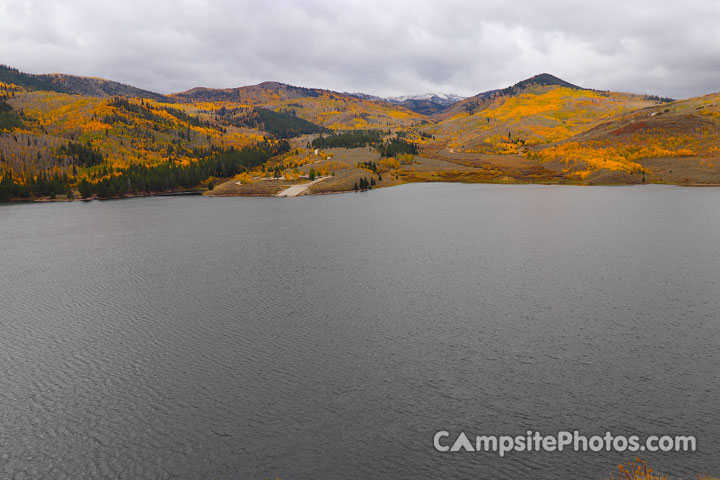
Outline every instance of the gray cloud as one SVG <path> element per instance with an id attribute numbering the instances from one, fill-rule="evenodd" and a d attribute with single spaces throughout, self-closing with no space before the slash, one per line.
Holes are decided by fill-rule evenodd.
<path id="1" fill-rule="evenodd" d="M 538 73 L 549 72 L 574 83 L 593 88 L 657 94 L 682 98 L 720 90 L 720 3 L 713 1 L 607 1 L 594 3 L 574 1 L 513 2 L 494 0 L 336 1 L 316 0 L 288 1 L 178 0 L 174 1 L 0 0 L 0 62 L 34 73 L 56 72 L 100 76 L 163 93 L 186 90 L 195 86 L 231 87 L 275 80 L 297 85 L 387 95 L 436 91 L 469 95 L 495 88 L 501 88 Z"/>

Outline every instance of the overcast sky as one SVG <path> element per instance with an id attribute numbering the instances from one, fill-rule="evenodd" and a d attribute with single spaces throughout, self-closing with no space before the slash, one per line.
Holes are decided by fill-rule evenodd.
<path id="1" fill-rule="evenodd" d="M 201 0 L 0 0 L 0 62 L 33 73 L 58 72 L 102 77 L 163 93 L 182 91 L 196 86 L 233 87 L 273 80 L 295 85 L 374 94 L 383 96 L 435 92 L 471 95 L 491 89 L 501 88 L 538 73 L 548 72 L 578 85 L 592 88 L 656 94 L 681 98 L 720 91 L 720 0 L 589 1 L 449 0 L 380 1 L 264 0 L 249 1 Z"/>

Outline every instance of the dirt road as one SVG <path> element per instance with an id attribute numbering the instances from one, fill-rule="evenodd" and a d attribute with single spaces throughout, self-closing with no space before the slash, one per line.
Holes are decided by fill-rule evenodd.
<path id="1" fill-rule="evenodd" d="M 313 181 L 302 184 L 291 186 L 275 195 L 278 197 L 294 197 L 305 194 L 311 185 L 312 185 L 321 181 L 329 177 L 321 177 Z"/>

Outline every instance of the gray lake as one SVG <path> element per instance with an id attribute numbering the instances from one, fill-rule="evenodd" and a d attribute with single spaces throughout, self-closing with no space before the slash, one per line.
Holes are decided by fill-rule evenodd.
<path id="1" fill-rule="evenodd" d="M 436 452 L 432 436 L 440 430 L 471 435 L 523 435 L 528 429 L 550 434 L 575 429 L 586 435 L 696 435 L 698 452 L 641 454 L 655 470 L 675 476 L 720 475 L 720 189 L 661 186 L 607 187 L 416 184 L 364 193 L 284 199 L 264 198 L 155 197 L 102 202 L 0 205 L 0 479 L 160 478 L 211 479 L 601 479 L 617 474 L 617 464 L 635 458 L 633 452 L 513 452 L 501 458 L 491 452 Z"/>

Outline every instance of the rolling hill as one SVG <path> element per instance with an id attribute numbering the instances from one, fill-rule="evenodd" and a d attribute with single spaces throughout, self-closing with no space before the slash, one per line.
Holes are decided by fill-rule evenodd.
<path id="1" fill-rule="evenodd" d="M 306 97 L 317 97 L 323 94 L 321 90 L 293 86 L 277 82 L 264 82 L 257 85 L 224 89 L 214 89 L 202 87 L 197 87 L 187 91 L 170 95 L 184 102 L 226 102 L 250 105 L 260 105 L 275 101 L 279 102 Z"/>
<path id="2" fill-rule="evenodd" d="M 706 96 L 656 105 L 619 115 L 573 137 L 533 152 L 530 156 L 544 162 L 561 162 L 568 174 L 593 183 L 609 180 L 631 183 L 641 181 L 642 177 L 647 181 L 678 183 L 718 183 L 720 179 L 718 175 L 720 164 L 720 94 L 712 94 Z"/>
<path id="3" fill-rule="evenodd" d="M 291 112 L 301 118 L 320 126 L 334 129 L 403 128 L 413 126 L 423 121 L 424 116 L 400 106 L 387 102 L 357 97 L 351 94 L 340 93 L 327 90 L 297 87 L 276 82 L 265 82 L 257 85 L 228 89 L 195 88 L 191 90 L 171 95 L 176 100 L 187 103 L 203 104 L 207 108 L 219 108 L 233 109 L 255 107 Z"/>
<path id="4" fill-rule="evenodd" d="M 521 82 L 507 89 L 484 93 L 465 99 L 439 115 L 435 124 L 426 128 L 427 132 L 446 143 L 447 147 L 459 152 L 497 154 L 514 154 L 535 146 L 564 140 L 589 129 L 620 114 L 657 104 L 645 96 L 611 92 L 600 92 L 580 88 L 545 74 Z"/>

